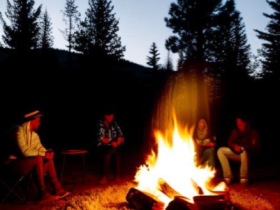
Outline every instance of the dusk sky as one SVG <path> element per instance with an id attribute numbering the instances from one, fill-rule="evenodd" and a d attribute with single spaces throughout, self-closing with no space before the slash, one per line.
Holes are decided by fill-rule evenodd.
<path id="1" fill-rule="evenodd" d="M 147 58 L 152 42 L 155 42 L 159 50 L 160 56 L 160 64 L 164 64 L 167 56 L 167 51 L 165 48 L 165 40 L 172 34 L 171 29 L 166 27 L 164 19 L 165 17 L 169 17 L 168 14 L 171 2 L 178 2 L 175 0 L 112 0 L 112 4 L 114 8 L 115 17 L 119 20 L 119 36 L 121 37 L 122 45 L 126 46 L 126 50 L 124 54 L 126 60 L 146 66 Z M 257 29 L 264 31 L 269 20 L 263 16 L 263 13 L 271 14 L 273 12 L 265 0 L 236 0 L 236 4 L 237 10 L 241 12 L 242 17 L 246 27 L 248 42 L 251 46 L 252 53 L 256 53 L 256 50 L 260 48 L 263 42 L 256 37 L 256 33 L 252 30 Z M 62 35 L 61 30 L 65 29 L 66 25 L 63 21 L 63 16 L 61 10 L 64 10 L 66 0 L 35 0 L 35 8 L 42 4 L 43 11 L 48 10 L 52 23 L 54 42 L 54 48 L 62 49 L 66 49 L 65 45 L 67 44 Z M 84 19 L 86 9 L 88 8 L 88 0 L 75 0 L 76 4 L 81 14 L 82 19 Z M 0 10 L 6 19 L 4 14 L 6 11 L 7 0 L 0 0 Z M 2 37 L 3 29 L 1 25 L 0 32 L 0 42 L 3 43 Z M 177 59 L 176 55 L 172 54 L 174 66 Z"/>

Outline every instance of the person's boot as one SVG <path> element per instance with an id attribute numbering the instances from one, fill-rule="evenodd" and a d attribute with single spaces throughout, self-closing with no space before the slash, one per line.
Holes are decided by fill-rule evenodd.
<path id="1" fill-rule="evenodd" d="M 240 184 L 244 187 L 246 187 L 244 188 L 248 187 L 249 183 L 249 180 L 246 178 L 241 178 L 240 180 Z"/>
<path id="2" fill-rule="evenodd" d="M 36 201 L 37 199 L 39 203 L 43 203 L 53 201 L 57 199 L 58 199 L 58 197 L 50 194 L 51 193 L 49 193 L 44 189 L 40 189 L 38 192 L 37 198 Z"/>
<path id="3" fill-rule="evenodd" d="M 230 178 L 224 178 L 224 183 L 225 181 L 226 185 L 231 185 L 232 183 L 232 179 Z"/>
<path id="4" fill-rule="evenodd" d="M 57 179 L 56 177 L 54 180 L 53 178 L 53 183 L 55 190 L 55 195 L 60 197 L 61 198 L 62 198 L 72 193 L 69 193 L 71 192 L 65 190 L 61 185 L 61 184 Z"/>

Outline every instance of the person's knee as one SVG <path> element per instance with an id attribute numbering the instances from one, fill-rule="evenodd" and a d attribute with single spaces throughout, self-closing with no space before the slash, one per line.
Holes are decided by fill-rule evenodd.
<path id="1" fill-rule="evenodd" d="M 213 150 L 211 151 L 209 151 L 208 154 L 208 158 L 210 165 L 214 166 L 215 164 L 215 154 Z"/>
<path id="2" fill-rule="evenodd" d="M 214 150 L 213 149 L 209 147 L 210 148 L 206 148 L 204 151 L 204 155 L 208 156 L 211 157 L 209 156 L 214 156 Z"/>
<path id="3" fill-rule="evenodd" d="M 217 150 L 217 155 L 218 157 L 222 155 L 223 154 L 223 150 L 224 149 L 220 148 Z"/>
<path id="4" fill-rule="evenodd" d="M 41 156 L 38 156 L 34 157 L 35 159 L 41 161 L 39 160 L 43 160 L 43 157 Z"/>
<path id="5" fill-rule="evenodd" d="M 218 156 L 223 155 L 226 153 L 227 153 L 228 149 L 227 147 L 221 147 L 217 150 L 217 154 Z"/>
<path id="6" fill-rule="evenodd" d="M 34 157 L 34 163 L 35 161 L 37 165 L 43 165 L 43 157 L 41 156 L 38 156 Z"/>
<path id="7" fill-rule="evenodd" d="M 208 158 L 209 156 L 209 161 L 213 162 L 214 164 L 215 160 L 215 154 L 216 153 L 213 152 L 209 153 Z"/>

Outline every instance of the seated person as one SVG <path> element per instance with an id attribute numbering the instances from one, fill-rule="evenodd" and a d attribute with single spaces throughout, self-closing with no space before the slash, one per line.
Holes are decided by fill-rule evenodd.
<path id="1" fill-rule="evenodd" d="M 5 142 L 7 154 L 7 158 L 5 159 L 5 163 L 12 167 L 17 173 L 22 175 L 26 174 L 32 170 L 34 170 L 35 174 L 36 182 L 38 189 L 38 193 L 37 200 L 42 201 L 51 200 L 65 196 L 69 194 L 69 192 L 65 191 L 58 180 L 56 171 L 53 160 L 54 154 L 53 150 L 47 150 L 41 143 L 39 136 L 36 131 L 39 127 L 40 123 L 40 117 L 42 116 L 38 110 L 25 114 L 20 123 L 16 125 L 9 129 L 5 136 Z M 54 187 L 55 191 L 55 195 L 52 195 L 46 191 L 44 180 L 44 174 L 48 175 Z"/>
<path id="2" fill-rule="evenodd" d="M 218 149 L 217 154 L 222 167 L 224 180 L 228 184 L 232 183 L 233 175 L 229 164 L 229 160 L 237 161 L 241 162 L 240 169 L 240 183 L 247 185 L 249 181 L 248 173 L 250 156 L 253 153 L 260 151 L 260 140 L 258 132 L 254 129 L 251 128 L 249 119 L 241 115 L 237 115 L 235 121 L 236 119 L 236 127 L 232 130 L 228 140 L 228 147 L 222 147 Z"/>
<path id="3" fill-rule="evenodd" d="M 110 161 L 113 155 L 116 155 L 116 165 L 115 163 L 116 169 L 115 179 L 116 181 L 120 180 L 121 176 L 121 170 L 120 166 L 121 162 L 121 146 L 124 142 L 124 136 L 122 131 L 120 127 L 116 121 L 114 120 L 115 114 L 113 110 L 109 109 L 108 109 L 103 113 L 103 118 L 99 120 L 98 124 L 97 133 L 97 147 L 101 156 L 101 162 L 102 168 L 100 184 L 107 184 L 108 182 L 108 178 L 110 166 Z"/>
<path id="4" fill-rule="evenodd" d="M 215 156 L 214 147 L 216 144 L 215 140 L 216 138 L 212 136 L 206 121 L 205 119 L 200 119 L 197 123 L 195 128 L 193 137 L 194 141 L 195 148 L 196 154 L 196 165 L 199 166 L 204 167 L 206 166 L 214 168 L 215 166 Z"/>

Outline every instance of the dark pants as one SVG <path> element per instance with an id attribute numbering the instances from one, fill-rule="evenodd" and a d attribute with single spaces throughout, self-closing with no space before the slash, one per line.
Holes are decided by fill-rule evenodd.
<path id="1" fill-rule="evenodd" d="M 116 148 L 107 146 L 99 147 L 100 171 L 101 178 L 105 176 L 107 177 L 110 173 L 110 167 L 112 162 L 111 161 L 115 160 L 114 165 L 114 176 L 116 177 L 120 177 L 121 175 L 121 153 L 120 148 Z"/>
<path id="2" fill-rule="evenodd" d="M 45 172 L 54 184 L 58 182 L 57 177 L 57 175 L 53 160 L 47 160 L 40 156 L 35 156 L 37 157 L 30 157 L 13 160 L 8 164 L 20 175 L 25 175 L 31 171 L 32 170 L 34 170 L 36 177 L 37 184 L 39 188 L 43 189 L 45 188 L 44 179 Z"/>
<path id="3" fill-rule="evenodd" d="M 205 167 L 206 165 L 206 164 L 210 167 L 215 167 L 215 157 L 214 148 L 210 147 L 200 147 L 197 149 L 196 160 L 196 165 L 199 166 Z"/>

